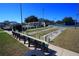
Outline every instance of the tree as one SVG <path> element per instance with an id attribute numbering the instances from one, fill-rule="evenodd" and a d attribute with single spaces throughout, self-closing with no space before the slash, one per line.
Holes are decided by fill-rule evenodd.
<path id="1" fill-rule="evenodd" d="M 55 24 L 56 23 L 52 20 L 53 21 L 46 19 L 44 21 L 46 25 L 46 26 Z"/>
<path id="2" fill-rule="evenodd" d="M 22 32 L 22 25 L 21 24 L 17 24 L 13 26 L 13 31 L 17 31 L 16 30 L 20 32 Z"/>
<path id="3" fill-rule="evenodd" d="M 75 23 L 75 22 L 72 17 L 65 17 L 63 20 L 63 21 L 65 24 L 66 25 L 74 25 Z"/>
<path id="4" fill-rule="evenodd" d="M 3 23 L 6 25 L 10 25 L 10 21 L 4 21 Z"/>
<path id="5" fill-rule="evenodd" d="M 55 24 L 56 23 L 52 20 L 44 19 L 45 18 L 40 18 L 39 21 L 41 22 L 45 22 L 46 26 Z"/>
<path id="6" fill-rule="evenodd" d="M 55 22 L 57 23 L 55 24 L 63 24 L 64 22 L 59 20 Z"/>
<path id="7" fill-rule="evenodd" d="M 38 22 L 38 18 L 35 16 L 30 16 L 26 18 L 25 17 L 25 21 L 26 23 L 31 22 Z"/>

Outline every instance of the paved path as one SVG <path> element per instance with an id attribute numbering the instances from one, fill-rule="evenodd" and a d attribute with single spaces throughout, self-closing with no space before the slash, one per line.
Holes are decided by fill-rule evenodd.
<path id="1" fill-rule="evenodd" d="M 56 55 L 59 56 L 79 56 L 79 53 L 73 52 L 69 50 L 62 48 L 51 44 L 50 43 L 48 48 L 52 50 L 56 51 Z M 34 47 L 33 46 L 28 48 L 31 50 L 34 50 Z M 6 32 L 11 35 L 12 35 L 12 33 L 8 31 L 4 31 Z M 22 41 L 16 40 L 23 44 L 24 42 Z M 28 46 L 28 44 L 24 44 L 27 48 Z"/>
<path id="2" fill-rule="evenodd" d="M 79 53 L 74 52 L 60 47 L 50 44 L 49 43 L 49 48 L 56 51 L 57 52 L 56 55 L 59 56 L 79 56 Z"/>

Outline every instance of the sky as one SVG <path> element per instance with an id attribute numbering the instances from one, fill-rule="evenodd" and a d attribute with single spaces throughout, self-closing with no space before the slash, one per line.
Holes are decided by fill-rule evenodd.
<path id="1" fill-rule="evenodd" d="M 65 17 L 73 17 L 73 19 L 76 19 L 77 9 L 77 4 L 73 3 L 67 4 L 69 3 L 23 3 L 21 4 L 22 6 L 22 15 L 23 17 L 22 18 L 24 22 L 24 19 L 32 15 L 33 15 L 39 18 L 43 18 L 56 21 L 59 20 L 61 20 Z M 0 22 L 2 22 L 7 20 L 12 21 L 21 22 L 20 11 L 20 4 L 19 3 L 0 3 Z M 78 19 L 77 21 L 79 21 Z"/>

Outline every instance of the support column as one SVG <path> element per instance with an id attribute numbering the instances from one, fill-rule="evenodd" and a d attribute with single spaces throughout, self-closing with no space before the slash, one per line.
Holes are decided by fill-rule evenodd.
<path id="1" fill-rule="evenodd" d="M 30 39 L 28 39 L 28 47 L 30 47 Z"/>

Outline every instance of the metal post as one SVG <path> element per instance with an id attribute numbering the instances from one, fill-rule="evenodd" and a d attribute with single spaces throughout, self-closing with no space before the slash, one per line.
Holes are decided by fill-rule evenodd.
<path id="1" fill-rule="evenodd" d="M 79 16 L 79 4 L 77 4 L 77 11 L 75 23 L 75 28 L 76 30 L 77 20 Z"/>
<path id="2" fill-rule="evenodd" d="M 43 7 L 42 10 L 42 15 L 44 19 L 44 15 L 45 11 Z M 45 28 L 45 24 L 44 22 L 44 26 Z"/>
<path id="3" fill-rule="evenodd" d="M 76 19 L 75 21 L 75 30 L 76 28 Z"/>
<path id="4" fill-rule="evenodd" d="M 21 22 L 21 26 L 23 22 L 22 19 L 23 15 L 22 17 L 22 3 L 20 3 L 20 10 Z M 22 30 L 23 32 L 23 27 Z"/>
<path id="5" fill-rule="evenodd" d="M 44 19 L 44 8 L 42 8 L 42 15 Z"/>

